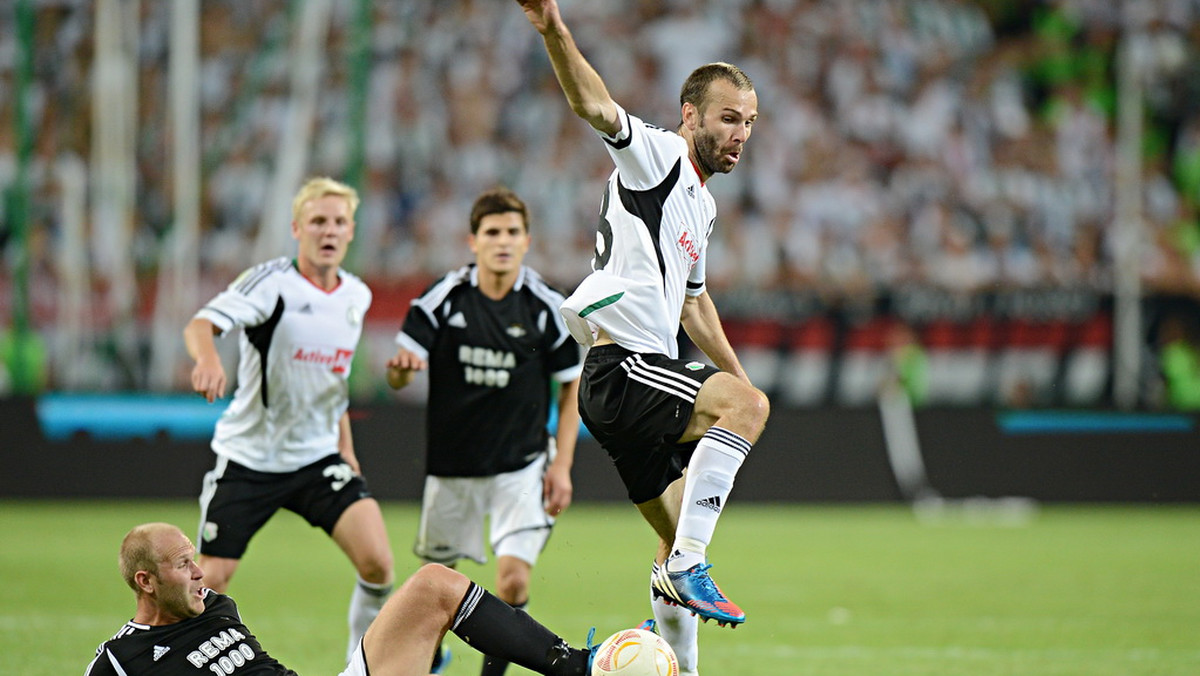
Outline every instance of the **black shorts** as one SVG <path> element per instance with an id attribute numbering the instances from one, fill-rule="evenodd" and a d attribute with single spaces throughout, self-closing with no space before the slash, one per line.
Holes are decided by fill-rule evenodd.
<path id="1" fill-rule="evenodd" d="M 586 356 L 580 383 L 579 398 L 580 415 L 588 429 L 609 454 L 627 489 L 630 500 L 637 504 L 659 497 L 668 485 L 680 477 L 690 458 L 697 442 L 677 443 L 691 417 L 696 396 L 704 382 L 719 371 L 715 367 L 692 360 L 673 359 L 661 354 L 632 352 L 614 344 L 591 347 Z"/>
<path id="2" fill-rule="evenodd" d="M 200 499 L 201 515 L 199 536 L 196 544 L 200 554 L 240 560 L 254 534 L 282 507 L 302 516 L 311 525 L 331 534 L 336 522 L 349 506 L 359 500 L 371 497 L 365 479 L 355 474 L 338 454 L 333 454 L 293 472 L 270 473 L 253 470 L 219 455 L 214 469 L 205 475 Z"/>

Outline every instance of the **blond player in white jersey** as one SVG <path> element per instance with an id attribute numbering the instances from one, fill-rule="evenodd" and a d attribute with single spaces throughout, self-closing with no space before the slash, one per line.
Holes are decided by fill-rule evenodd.
<path id="1" fill-rule="evenodd" d="M 355 455 L 348 413 L 348 376 L 372 294 L 364 282 L 340 268 L 354 235 L 354 214 L 360 200 L 354 188 L 328 178 L 314 178 L 301 187 L 293 201 L 292 236 L 298 241 L 296 258 L 278 258 L 250 268 L 198 312 L 183 331 L 188 352 L 194 360 L 192 388 L 211 402 L 225 395 L 227 380 L 213 337 L 241 328 L 237 390 L 218 422 L 211 446 L 217 457 L 215 468 L 206 474 L 200 499 L 199 560 L 208 587 L 225 593 L 252 536 L 281 508 L 291 510 L 325 531 L 347 555 L 358 573 L 349 609 L 349 655 L 393 589 L 393 556 L 378 503 L 371 496 Z"/>
<path id="2" fill-rule="evenodd" d="M 749 78 L 736 66 L 717 62 L 694 70 L 681 89 L 681 119 L 675 131 L 650 126 L 615 104 L 601 78 L 579 51 L 554 0 L 517 0 L 540 35 L 553 70 L 572 110 L 598 132 L 615 164 L 602 204 L 593 271 L 561 308 L 573 335 L 589 348 L 580 385 L 580 416 L 612 458 L 634 502 L 661 539 L 651 578 L 651 599 L 659 629 L 678 654 L 683 674 L 697 674 L 696 616 L 735 626 L 745 620 L 745 613 L 718 588 L 708 573 L 706 550 L 740 467 L 764 427 L 770 408 L 766 396 L 751 384 L 727 338 L 704 282 L 707 242 L 715 223 L 715 204 L 705 185 L 714 174 L 730 172 L 737 164 L 758 115 L 756 94 Z M 716 366 L 678 359 L 677 330 L 681 325 L 692 341 Z"/>

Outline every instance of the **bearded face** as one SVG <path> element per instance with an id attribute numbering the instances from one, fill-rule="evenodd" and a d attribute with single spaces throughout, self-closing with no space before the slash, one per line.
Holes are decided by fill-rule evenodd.
<path id="1" fill-rule="evenodd" d="M 738 89 L 730 81 L 718 80 L 710 85 L 706 99 L 700 108 L 690 108 L 689 113 L 693 116 L 694 124 L 691 128 L 693 158 L 702 173 L 707 177 L 720 173 L 729 173 L 738 164 L 744 146 L 750 135 L 757 116 L 757 97 L 754 91 Z"/>

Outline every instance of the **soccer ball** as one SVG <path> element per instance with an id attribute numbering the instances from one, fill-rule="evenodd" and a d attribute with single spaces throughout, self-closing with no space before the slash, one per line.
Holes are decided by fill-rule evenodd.
<path id="1" fill-rule="evenodd" d="M 591 676 L 679 676 L 679 668 L 677 658 L 669 644 L 660 636 L 652 632 L 639 629 L 625 629 L 610 636 L 599 647 L 594 658 Z"/>

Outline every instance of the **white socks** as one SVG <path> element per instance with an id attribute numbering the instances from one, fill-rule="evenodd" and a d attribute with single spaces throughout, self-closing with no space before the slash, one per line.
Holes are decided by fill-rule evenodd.
<path id="1" fill-rule="evenodd" d="M 688 465 L 679 521 L 671 555 L 667 563 L 669 571 L 676 572 L 685 570 L 698 563 L 704 563 L 706 548 L 710 542 L 718 519 L 733 486 L 735 476 L 750 450 L 751 444 L 744 438 L 725 429 L 713 426 L 700 439 Z"/>
<path id="2" fill-rule="evenodd" d="M 380 611 L 393 589 L 393 584 L 378 584 L 370 583 L 358 578 L 351 598 L 348 617 L 350 632 L 347 654 L 347 662 L 352 657 L 368 627 Z"/>
<path id="3" fill-rule="evenodd" d="M 678 658 L 681 674 L 696 673 L 698 658 L 698 634 L 699 616 L 693 615 L 690 610 L 678 605 L 669 605 L 660 599 L 655 599 L 652 592 L 651 603 L 658 633 L 671 645 Z M 659 567 L 657 563 L 653 566 L 651 581 L 656 577 Z"/>

